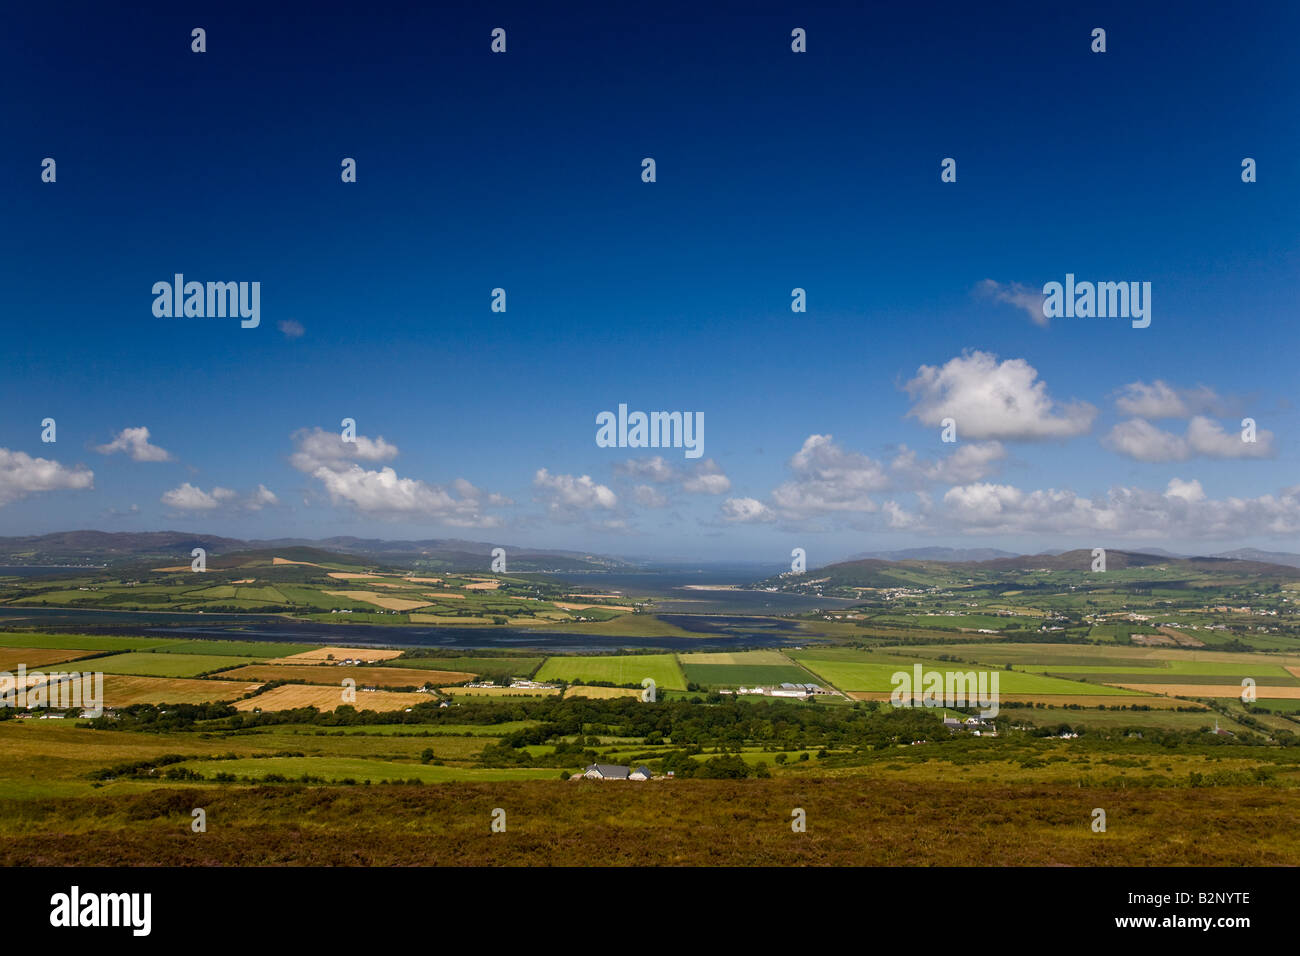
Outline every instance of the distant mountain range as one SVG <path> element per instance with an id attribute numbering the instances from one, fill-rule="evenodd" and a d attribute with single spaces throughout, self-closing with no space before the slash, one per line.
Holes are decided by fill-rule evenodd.
<path id="1" fill-rule="evenodd" d="M 846 562 L 874 559 L 894 562 L 912 560 L 948 562 L 972 562 L 1007 557 L 1016 557 L 1018 553 L 989 548 L 958 549 L 943 547 L 926 547 L 880 552 L 866 552 L 850 556 Z"/>
<path id="2" fill-rule="evenodd" d="M 974 582 L 996 582 L 1011 572 L 1056 571 L 1091 571 L 1093 559 L 1091 549 L 1078 549 L 1066 552 L 1006 556 L 976 561 L 948 561 L 913 559 L 899 560 L 864 558 L 809 569 L 805 574 L 793 575 L 787 572 L 761 582 L 761 586 L 796 592 L 814 588 L 825 594 L 847 593 L 856 588 L 882 588 L 950 586 Z M 1185 557 L 1112 549 L 1106 549 L 1106 570 L 1163 566 L 1193 576 L 1220 573 L 1227 575 L 1289 580 L 1300 578 L 1300 565 L 1223 556 Z M 1242 550 L 1245 554 L 1261 553 Z"/>
<path id="3" fill-rule="evenodd" d="M 493 549 L 500 546 L 506 550 L 506 568 L 511 571 L 580 571 L 627 570 L 637 566 L 620 558 L 569 551 L 517 547 L 503 543 L 477 542 L 459 539 L 434 539 L 407 541 L 338 536 L 320 540 L 298 539 L 245 540 L 191 532 L 107 532 L 84 530 L 33 536 L 0 538 L 0 565 L 119 565 L 166 559 L 172 562 L 189 561 L 192 548 L 204 548 L 210 557 L 227 556 L 239 552 L 303 548 L 360 556 L 389 565 L 457 570 L 488 570 Z"/>
<path id="4" fill-rule="evenodd" d="M 867 552 L 852 555 L 841 563 L 871 559 L 890 561 L 931 561 L 947 563 L 959 563 L 980 562 L 1003 558 L 1028 557 L 1028 555 L 991 548 L 960 549 L 941 547 L 927 547 L 893 551 Z M 1235 560 L 1300 567 L 1300 554 L 1284 552 L 1274 552 L 1251 548 L 1244 548 L 1208 555 L 1194 555 L 1182 554 L 1155 547 L 1129 549 L 1128 553 L 1144 554 L 1173 559 L 1206 558 Z M 1062 550 L 1048 550 L 1040 554 L 1051 556 L 1059 556 L 1070 552 Z"/>

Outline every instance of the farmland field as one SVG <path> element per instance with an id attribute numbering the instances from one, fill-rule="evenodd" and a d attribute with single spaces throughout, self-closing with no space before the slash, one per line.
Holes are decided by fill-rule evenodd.
<path id="1" fill-rule="evenodd" d="M 280 680 L 291 680 L 319 684 L 324 683 L 339 684 L 345 677 L 354 679 L 358 688 L 369 686 L 393 688 L 419 687 L 425 684 L 452 683 L 471 680 L 474 675 L 466 672 L 438 671 L 415 668 L 364 666 L 343 666 L 299 665 L 259 663 L 241 667 L 222 674 L 222 678 L 266 682 Z"/>
<path id="2" fill-rule="evenodd" d="M 354 703 L 343 700 L 343 685 L 332 686 L 285 684 L 271 689 L 254 697 L 234 702 L 235 709 L 243 711 L 261 710 L 265 711 L 315 707 L 323 711 L 334 710 L 347 703 L 359 710 L 371 710 L 383 712 L 401 710 L 429 700 L 429 695 L 419 693 L 356 690 Z"/>
<path id="3" fill-rule="evenodd" d="M 164 654 L 152 652 L 130 652 L 106 657 L 94 658 L 93 669 L 107 673 L 165 677 L 191 677 L 210 672 L 250 663 L 250 658 L 195 654 Z M 267 678 L 245 678 L 249 680 L 264 680 Z"/>
<path id="4" fill-rule="evenodd" d="M 123 707 L 135 704 L 169 704 L 202 703 L 212 701 L 229 701 L 257 689 L 262 684 L 250 682 L 133 676 L 106 674 L 104 678 L 104 704 L 109 707 Z"/>
<path id="5" fill-rule="evenodd" d="M 802 683 L 816 682 L 814 676 L 779 652 L 766 650 L 735 653 L 693 653 L 680 655 L 679 660 L 687 680 L 707 687 L 733 687 L 745 685 L 773 685 L 785 682 Z"/>
<path id="6" fill-rule="evenodd" d="M 39 667 L 47 667 L 52 664 L 58 664 L 84 657 L 90 652 L 82 650 L 26 648 L 20 647 L 0 647 L 0 670 L 13 672 L 21 663 L 29 670 Z"/>
<path id="7" fill-rule="evenodd" d="M 659 688 L 684 690 L 686 685 L 675 656 L 670 654 L 649 655 L 612 655 L 577 657 L 549 657 L 536 674 L 537 681 L 556 680 L 594 682 L 607 682 L 618 685 L 640 685 L 644 678 L 653 679 Z"/>
<path id="8" fill-rule="evenodd" d="M 515 677 L 530 677 L 541 665 L 545 658 L 539 657 L 451 657 L 423 658 L 402 656 L 393 666 L 447 671 L 468 672 L 477 676 L 487 674 L 500 674 Z"/>
<path id="9" fill-rule="evenodd" d="M 1100 684 L 1088 684 L 1019 671 L 998 670 L 957 663 L 884 658 L 869 653 L 835 650 L 791 651 L 791 657 L 838 689 L 848 691 L 889 692 L 895 689 L 891 679 L 896 672 L 905 671 L 911 676 L 913 663 L 924 663 L 924 672 L 986 670 L 998 674 L 1000 692 L 1005 695 L 1056 695 L 1123 696 L 1127 691 Z"/>

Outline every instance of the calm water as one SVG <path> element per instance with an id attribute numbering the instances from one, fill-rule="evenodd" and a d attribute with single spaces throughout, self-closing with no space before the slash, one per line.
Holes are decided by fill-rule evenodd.
<path id="1" fill-rule="evenodd" d="M 697 638 L 665 637 L 621 637 L 505 628 L 391 626 L 298 621 L 262 615 L 216 614 L 184 614 L 167 612 L 111 611 L 0 607 L 0 627 L 8 626 L 72 631 L 91 634 L 276 641 L 345 646 L 372 646 L 376 645 L 508 649 L 538 648 L 555 652 L 573 652 L 643 648 L 690 650 L 773 647 L 809 643 L 807 638 L 797 639 L 790 622 L 750 621 L 747 625 L 744 618 L 688 616 Z"/>
<path id="2" fill-rule="evenodd" d="M 784 614 L 807 613 L 815 610 L 848 607 L 855 603 L 849 600 L 757 591 L 702 591 L 689 589 L 687 585 L 702 586 L 728 585 L 746 587 L 786 568 L 755 568 L 661 572 L 561 574 L 545 576 L 578 587 L 589 587 L 602 591 L 617 591 L 627 597 L 653 597 L 656 612 L 684 614 Z"/>
<path id="3" fill-rule="evenodd" d="M 10 576 L 28 578 L 36 577 L 75 576 L 83 576 L 89 573 L 106 570 L 103 566 L 69 567 L 65 566 L 0 566 L 0 577 Z"/>

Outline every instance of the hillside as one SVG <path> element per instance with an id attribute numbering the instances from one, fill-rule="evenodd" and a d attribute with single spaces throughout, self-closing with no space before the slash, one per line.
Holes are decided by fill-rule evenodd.
<path id="1" fill-rule="evenodd" d="M 290 549 L 303 548 L 322 554 L 354 556 L 368 560 L 348 563 L 380 562 L 388 565 L 436 570 L 487 570 L 494 547 L 504 547 L 510 571 L 556 571 L 605 570 L 633 567 L 630 563 L 611 557 L 576 552 L 517 547 L 507 544 L 449 539 L 402 541 L 338 536 L 321 540 L 299 539 L 244 540 L 191 532 L 109 532 L 82 530 L 34 536 L 0 538 L 0 565 L 107 565 L 115 567 L 153 561 L 188 561 L 193 548 L 206 549 L 210 564 L 221 556 L 240 552 L 274 552 L 286 558 Z"/>

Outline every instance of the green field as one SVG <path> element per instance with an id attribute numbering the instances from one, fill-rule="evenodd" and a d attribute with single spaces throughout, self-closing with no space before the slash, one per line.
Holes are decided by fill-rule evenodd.
<path id="1" fill-rule="evenodd" d="M 256 659 L 241 657 L 195 654 L 165 654 L 150 652 L 129 652 L 93 660 L 94 669 L 106 673 L 145 676 L 188 678 L 216 670 L 248 664 L 257 663 Z"/>
<path id="2" fill-rule="evenodd" d="M 14 631 L 0 631 L 0 646 L 11 647 L 65 649 L 83 649 L 91 651 L 116 651 L 157 649 L 183 642 L 162 638 L 126 637 L 91 635 L 55 634 Z"/>
<path id="3" fill-rule="evenodd" d="M 835 687 L 843 691 L 892 692 L 896 686 L 892 681 L 893 675 L 901 670 L 911 674 L 914 663 L 922 663 L 926 673 L 937 670 L 962 672 L 987 670 L 999 674 L 999 694 L 1088 695 L 1109 695 L 1122 696 L 1132 692 L 1099 684 L 1089 684 L 1020 671 L 998 670 L 960 663 L 898 658 L 885 658 L 881 655 L 844 649 L 793 651 L 790 656 Z"/>
<path id="4" fill-rule="evenodd" d="M 321 645 L 314 644 L 204 639 L 202 640 L 180 641 L 162 646 L 157 649 L 166 653 L 199 654 L 261 658 L 272 658 L 292 655 L 313 650 Z"/>
<path id="5" fill-rule="evenodd" d="M 534 678 L 540 681 L 556 680 L 612 683 L 616 685 L 640 685 L 644 678 L 653 678 L 657 687 L 684 691 L 686 684 L 674 654 L 656 654 L 651 655 L 616 655 L 548 657 Z"/>
<path id="6" fill-rule="evenodd" d="M 803 683 L 815 682 L 814 676 L 777 651 L 749 651 L 751 652 L 682 654 L 679 659 L 687 681 L 707 687 L 729 687 L 779 684 L 784 682 Z"/>

